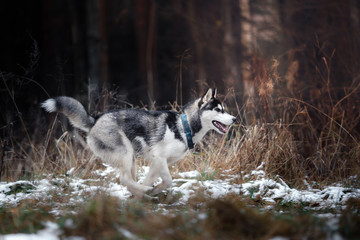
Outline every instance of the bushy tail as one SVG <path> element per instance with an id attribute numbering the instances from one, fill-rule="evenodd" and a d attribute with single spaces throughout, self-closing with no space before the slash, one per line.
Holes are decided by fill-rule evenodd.
<path id="1" fill-rule="evenodd" d="M 48 112 L 60 112 L 69 118 L 70 122 L 74 127 L 82 130 L 89 133 L 90 128 L 94 125 L 95 119 L 88 114 L 82 104 L 78 101 L 70 97 L 62 96 L 61 97 L 51 98 L 42 103 L 41 106 L 43 108 Z"/>

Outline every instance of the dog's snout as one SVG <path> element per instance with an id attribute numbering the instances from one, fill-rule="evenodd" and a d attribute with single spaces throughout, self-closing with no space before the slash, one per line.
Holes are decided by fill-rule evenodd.
<path id="1" fill-rule="evenodd" d="M 232 119 L 233 123 L 236 123 L 237 119 L 238 118 L 233 117 L 235 118 Z"/>

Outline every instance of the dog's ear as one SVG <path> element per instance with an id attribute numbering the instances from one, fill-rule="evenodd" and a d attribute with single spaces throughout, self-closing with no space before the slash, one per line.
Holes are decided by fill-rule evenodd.
<path id="1" fill-rule="evenodd" d="M 215 88 L 212 93 L 212 98 L 216 98 L 217 90 L 217 88 Z"/>
<path id="2" fill-rule="evenodd" d="M 203 95 L 198 103 L 198 107 L 201 108 L 205 103 L 209 102 L 212 98 L 216 97 L 216 93 L 217 91 L 216 89 L 212 90 L 213 89 L 209 88 L 204 95 Z"/>
<path id="3" fill-rule="evenodd" d="M 210 101 L 213 95 L 213 92 L 211 88 L 209 88 L 206 92 L 201 99 L 202 102 L 206 102 Z"/>

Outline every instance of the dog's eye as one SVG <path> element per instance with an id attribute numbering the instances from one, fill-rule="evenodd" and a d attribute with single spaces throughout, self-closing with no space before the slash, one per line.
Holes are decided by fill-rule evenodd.
<path id="1" fill-rule="evenodd" d="M 221 112 L 220 108 L 215 108 L 214 110 L 218 112 Z"/>

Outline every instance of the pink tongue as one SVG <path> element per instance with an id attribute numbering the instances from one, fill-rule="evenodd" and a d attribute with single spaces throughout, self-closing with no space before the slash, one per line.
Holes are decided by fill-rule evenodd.
<path id="1" fill-rule="evenodd" d="M 217 125 L 218 127 L 219 125 L 219 129 L 220 127 L 223 131 L 224 132 L 226 133 L 227 132 L 227 128 L 222 125 L 221 123 L 217 122 L 216 121 Z"/>

